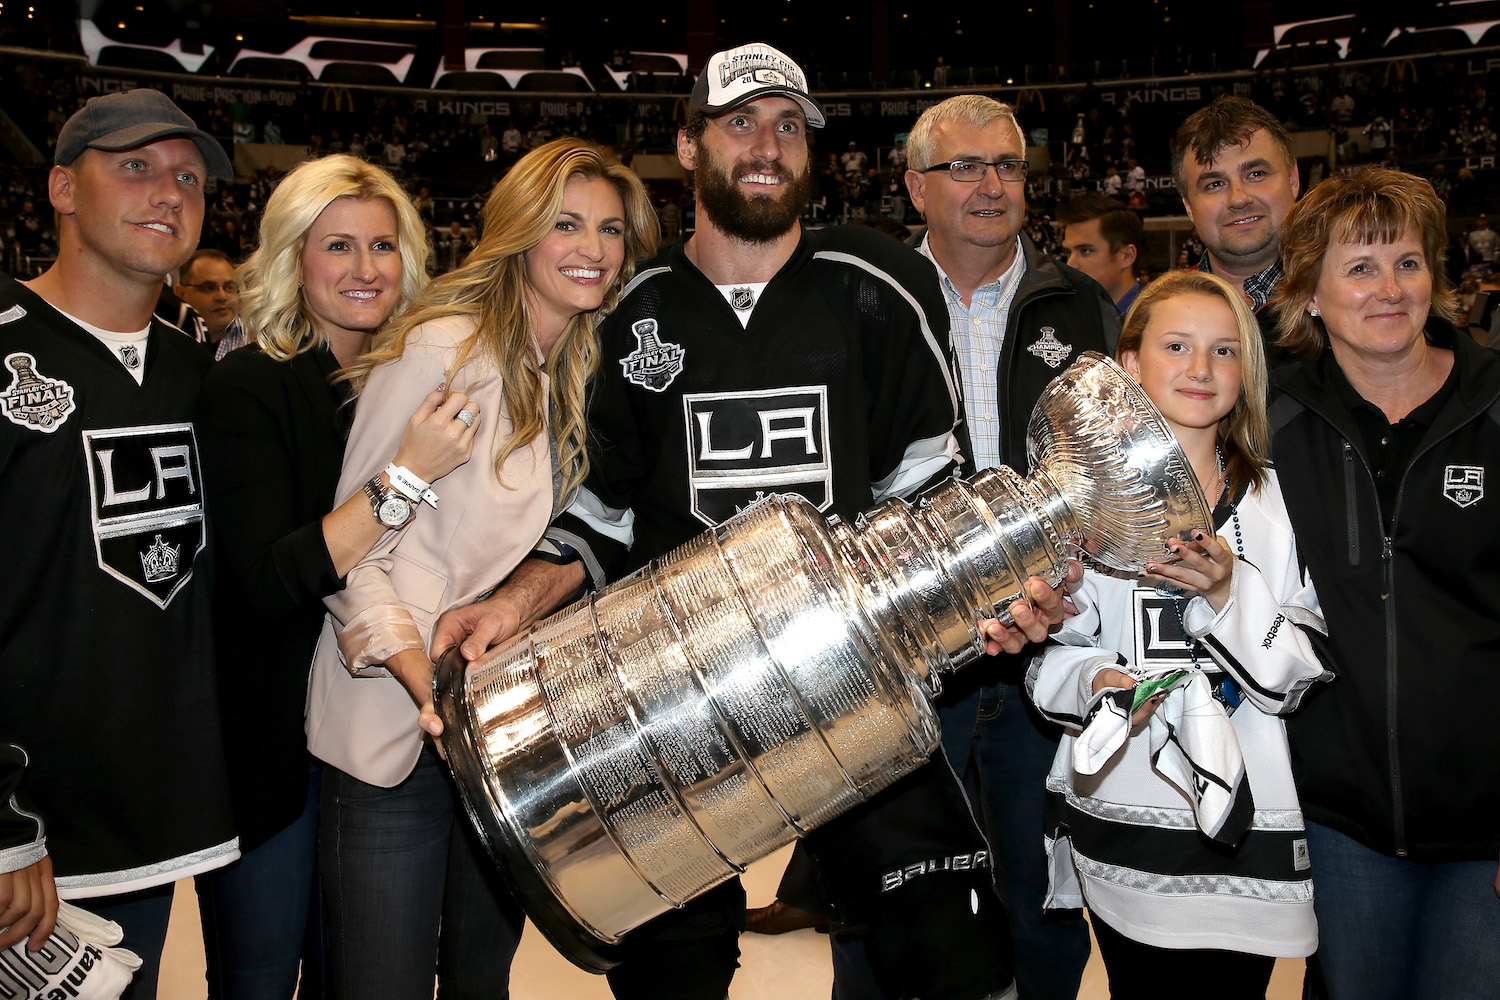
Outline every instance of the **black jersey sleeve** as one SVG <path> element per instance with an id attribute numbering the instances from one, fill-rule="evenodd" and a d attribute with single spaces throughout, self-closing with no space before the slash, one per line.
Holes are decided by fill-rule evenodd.
<path id="1" fill-rule="evenodd" d="M 0 874 L 19 870 L 35 863 L 46 853 L 43 823 L 38 817 L 26 811 L 18 804 L 17 795 L 27 766 L 27 756 L 21 748 L 13 744 L 0 743 Z"/>
<path id="2" fill-rule="evenodd" d="M 587 415 L 589 468 L 586 481 L 546 532 L 547 539 L 577 551 L 596 589 L 620 577 L 627 571 L 634 534 L 633 499 L 646 474 L 646 459 L 638 433 L 639 424 L 631 412 L 625 381 L 602 372 L 590 381 Z M 600 324 L 600 342 L 606 344 L 619 340 L 618 326 L 623 322 L 624 307 Z"/>
<path id="3" fill-rule="evenodd" d="M 875 502 L 895 496 L 909 497 L 953 473 L 963 462 L 960 446 L 960 397 L 952 374 L 948 311 L 934 269 L 921 255 L 897 241 L 865 227 L 838 227 L 817 233 L 817 259 L 828 266 L 828 278 L 819 283 L 825 294 L 842 296 L 859 316 L 863 376 L 871 391 L 867 417 L 872 494 Z"/>

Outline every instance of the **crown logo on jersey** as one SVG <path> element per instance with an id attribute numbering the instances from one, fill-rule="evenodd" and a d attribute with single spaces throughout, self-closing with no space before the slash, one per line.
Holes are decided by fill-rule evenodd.
<path id="1" fill-rule="evenodd" d="M 1054 328 L 1045 326 L 1040 328 L 1040 337 L 1027 348 L 1029 352 L 1045 361 L 1050 368 L 1058 368 L 1062 363 L 1073 351 L 1073 347 L 1063 343 L 1056 338 Z"/>
<path id="2" fill-rule="evenodd" d="M 73 388 L 66 382 L 41 375 L 35 369 L 35 359 L 31 354 L 15 353 L 5 357 L 5 365 L 15 374 L 11 384 L 0 396 L 0 407 L 12 422 L 23 427 L 52 434 L 76 407 Z"/>
<path id="3" fill-rule="evenodd" d="M 173 578 L 178 574 L 180 562 L 181 545 L 173 546 L 163 541 L 161 534 L 156 534 L 154 543 L 140 558 L 145 578 L 148 583 L 158 583 Z"/>
<path id="4" fill-rule="evenodd" d="M 638 349 L 619 360 L 627 380 L 657 393 L 665 390 L 683 369 L 684 350 L 680 345 L 662 342 L 659 337 L 657 320 L 652 317 L 635 322 L 631 328 L 638 341 Z"/>

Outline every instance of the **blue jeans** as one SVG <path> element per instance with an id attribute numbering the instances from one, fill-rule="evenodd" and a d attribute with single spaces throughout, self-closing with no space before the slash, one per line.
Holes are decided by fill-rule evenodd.
<path id="1" fill-rule="evenodd" d="M 441 1000 L 506 999 L 510 964 L 519 942 L 524 918 L 466 820 L 458 812 L 457 795 L 436 752 L 425 747 L 412 774 L 392 789 L 368 784 L 331 766 L 324 765 L 319 844 L 319 858 L 330 925 L 333 992 L 345 1000 L 431 1000 L 436 976 Z"/>
<path id="2" fill-rule="evenodd" d="M 125 933 L 120 945 L 141 957 L 143 963 L 121 996 L 121 1000 L 155 1000 L 161 960 L 169 922 L 174 890 L 174 883 L 120 895 L 69 900 L 77 905 L 97 915 L 120 925 Z"/>
<path id="3" fill-rule="evenodd" d="M 1306 823 L 1314 877 L 1315 908 L 1319 924 L 1318 962 L 1331 1000 L 1371 1000 L 1417 998 L 1424 1000 L 1492 1000 L 1500 986 L 1500 898 L 1495 894 L 1496 859 L 1428 864 L 1383 855 L 1328 827 Z"/>
<path id="4" fill-rule="evenodd" d="M 939 703 L 943 746 L 955 771 L 962 777 L 973 802 L 974 784 L 969 778 L 977 778 L 979 797 L 977 804 L 994 854 L 997 887 L 1006 905 L 1014 950 L 1017 990 L 1022 1000 L 1075 1000 L 1090 951 L 1089 932 L 1080 910 L 1043 910 L 1048 881 L 1043 810 L 1046 778 L 1057 751 L 1059 732 L 1038 717 L 1018 683 L 998 682 L 955 691 Z"/>
<path id="5" fill-rule="evenodd" d="M 321 767 L 310 759 L 307 799 L 302 816 L 269 840 L 244 855 L 234 865 L 195 878 L 203 930 L 207 964 L 208 996 L 213 1000 L 290 1000 L 296 994 L 304 1000 L 323 1000 L 326 981 L 327 944 L 316 863 Z"/>

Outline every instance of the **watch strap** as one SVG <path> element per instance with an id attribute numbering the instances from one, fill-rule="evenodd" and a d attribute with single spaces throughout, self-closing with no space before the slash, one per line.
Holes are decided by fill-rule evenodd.
<path id="1" fill-rule="evenodd" d="M 392 487 L 414 503 L 425 502 L 435 508 L 439 499 L 436 493 L 430 489 L 429 483 L 412 473 L 407 468 L 392 463 L 384 470 Z"/>

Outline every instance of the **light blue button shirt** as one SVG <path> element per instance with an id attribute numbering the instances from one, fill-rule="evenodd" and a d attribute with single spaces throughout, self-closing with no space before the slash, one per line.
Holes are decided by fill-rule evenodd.
<path id="1" fill-rule="evenodd" d="M 968 305 L 931 252 L 928 239 L 924 237 L 918 249 L 937 268 L 950 316 L 951 337 L 964 395 L 966 417 L 977 469 L 999 465 L 1002 411 L 998 398 L 998 365 L 1011 306 L 1027 266 L 1018 235 L 1012 266 L 994 281 L 975 290 Z"/>

